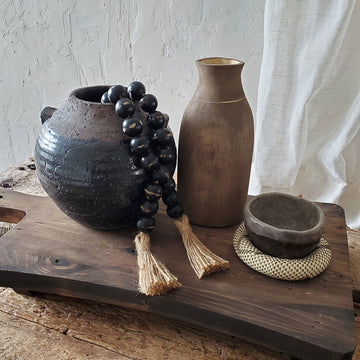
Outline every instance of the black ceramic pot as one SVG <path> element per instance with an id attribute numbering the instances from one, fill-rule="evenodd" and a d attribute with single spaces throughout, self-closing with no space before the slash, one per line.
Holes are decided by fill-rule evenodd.
<path id="1" fill-rule="evenodd" d="M 43 124 L 36 143 L 35 155 L 38 177 L 44 189 L 62 211 L 78 222 L 86 226 L 98 229 L 112 229 L 129 226 L 135 223 L 140 216 L 140 205 L 143 200 L 144 192 L 144 185 L 151 180 L 150 175 L 139 167 L 137 157 L 131 154 L 129 148 L 130 138 L 123 134 L 122 127 L 123 119 L 116 116 L 113 104 L 101 104 L 101 95 L 108 90 L 109 86 L 96 86 L 78 89 L 72 92 L 67 100 L 60 108 L 49 114 L 49 107 L 42 115 Z M 136 104 L 136 117 L 142 120 L 144 125 L 142 135 L 151 136 L 151 130 L 146 123 L 147 114 Z M 172 176 L 176 163 L 175 156 L 173 161 L 168 165 Z M 169 146 L 176 156 L 176 146 L 173 139 Z"/>

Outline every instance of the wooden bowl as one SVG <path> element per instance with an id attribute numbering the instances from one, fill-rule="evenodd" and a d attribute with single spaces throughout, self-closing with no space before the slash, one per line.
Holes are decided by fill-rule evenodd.
<path id="1" fill-rule="evenodd" d="M 244 212 L 244 223 L 250 239 L 258 249 L 265 253 L 276 257 L 285 258 L 302 258 L 306 256 L 315 249 L 320 240 L 325 223 L 325 216 L 322 210 L 314 203 L 305 199 L 281 193 L 273 193 L 261 194 L 255 197 L 246 204 Z"/>

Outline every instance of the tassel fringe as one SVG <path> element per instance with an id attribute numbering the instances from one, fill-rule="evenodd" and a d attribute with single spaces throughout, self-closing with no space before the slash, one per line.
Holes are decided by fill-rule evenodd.
<path id="1" fill-rule="evenodd" d="M 175 276 L 150 252 L 150 239 L 149 234 L 140 232 L 135 238 L 135 242 L 139 272 L 139 278 L 138 282 L 139 292 L 149 296 L 161 295 L 175 288 L 181 287 L 181 284 Z"/>
<path id="2" fill-rule="evenodd" d="M 184 214 L 177 220 L 175 220 L 175 224 L 179 231 L 182 236 L 183 242 L 186 249 L 189 260 L 192 267 L 199 279 L 206 275 L 210 274 L 214 272 L 225 270 L 229 268 L 229 262 L 216 255 L 209 250 L 198 238 L 193 232 L 191 226 L 190 226 L 188 217 Z"/>

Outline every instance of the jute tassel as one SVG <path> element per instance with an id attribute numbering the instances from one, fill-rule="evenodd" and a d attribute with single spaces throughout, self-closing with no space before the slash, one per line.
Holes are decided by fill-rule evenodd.
<path id="1" fill-rule="evenodd" d="M 149 296 L 160 295 L 176 288 L 181 287 L 181 284 L 175 276 L 155 257 L 154 257 L 150 251 L 150 239 L 149 234 L 140 232 L 135 238 L 135 243 L 137 254 L 137 259 L 139 271 L 139 277 L 138 282 L 139 292 Z"/>
<path id="2" fill-rule="evenodd" d="M 210 274 L 214 272 L 225 270 L 229 268 L 229 262 L 221 258 L 210 251 L 198 238 L 193 232 L 191 227 L 188 218 L 184 213 L 179 219 L 175 220 L 175 224 L 182 236 L 183 242 L 186 249 L 189 260 L 191 265 L 199 279 L 206 275 Z"/>

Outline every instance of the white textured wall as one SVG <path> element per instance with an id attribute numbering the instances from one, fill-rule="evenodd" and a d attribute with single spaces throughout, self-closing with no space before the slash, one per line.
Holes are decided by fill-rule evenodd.
<path id="1" fill-rule="evenodd" d="M 242 80 L 253 112 L 256 107 L 257 88 L 263 44 L 263 12 L 265 0 L 174 0 L 170 1 L 160 0 L 112 0 L 107 1 L 91 0 L 3 0 L 0 4 L 1 23 L 0 62 L 0 171 L 32 154 L 40 123 L 39 112 L 45 105 L 56 106 L 75 88 L 88 85 L 118 83 L 126 85 L 133 80 L 140 80 L 146 85 L 147 90 L 158 97 L 160 110 L 170 114 L 171 126 L 177 138 L 183 111 L 197 84 L 197 73 L 194 61 L 199 58 L 211 56 L 235 57 L 246 62 Z"/>

